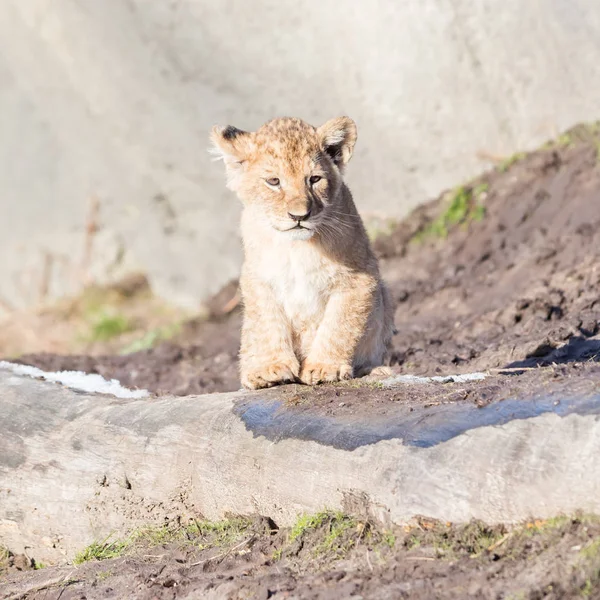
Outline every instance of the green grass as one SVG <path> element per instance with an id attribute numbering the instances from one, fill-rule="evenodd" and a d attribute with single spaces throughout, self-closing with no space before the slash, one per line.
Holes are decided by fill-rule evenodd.
<path id="1" fill-rule="evenodd" d="M 10 554 L 8 549 L 3 546 L 0 545 L 0 574 L 6 569 L 8 568 Z"/>
<path id="2" fill-rule="evenodd" d="M 148 331 L 140 338 L 133 341 L 121 350 L 120 354 L 124 355 L 149 349 L 155 346 L 159 342 L 170 339 L 180 332 L 181 328 L 181 324 L 178 322 L 173 324 Z"/>
<path id="3" fill-rule="evenodd" d="M 314 547 L 313 552 L 314 556 L 325 555 L 340 557 L 354 547 L 361 538 L 369 533 L 367 524 L 359 522 L 354 518 L 339 511 L 325 511 L 312 515 L 304 515 L 300 516 L 290 531 L 289 536 L 289 543 L 292 543 L 313 531 L 324 529 L 325 536 L 321 542 Z"/>
<path id="4" fill-rule="evenodd" d="M 525 523 L 521 528 L 521 530 L 524 535 L 532 535 L 542 533 L 561 528 L 571 522 L 572 518 L 561 515 L 547 519 Z"/>
<path id="5" fill-rule="evenodd" d="M 500 164 L 498 168 L 500 172 L 505 172 L 509 170 L 513 165 L 522 160 L 526 157 L 526 154 L 522 152 L 518 152 L 507 158 L 503 160 Z"/>
<path id="6" fill-rule="evenodd" d="M 593 590 L 594 586 L 591 580 L 591 579 L 588 578 L 585 583 L 582 589 L 581 590 L 581 595 L 584 597 L 589 597 L 591 594 Z"/>
<path id="7" fill-rule="evenodd" d="M 273 552 L 272 556 L 272 560 L 275 562 L 281 560 L 283 553 L 283 548 L 279 548 Z"/>
<path id="8" fill-rule="evenodd" d="M 466 225 L 473 221 L 481 221 L 485 215 L 485 207 L 482 202 L 489 185 L 485 183 L 481 183 L 474 187 L 462 186 L 456 189 L 451 196 L 447 209 L 436 219 L 415 235 L 413 239 L 417 241 L 427 238 L 446 238 L 451 229 L 459 225 Z"/>
<path id="9" fill-rule="evenodd" d="M 413 549 L 417 548 L 421 546 L 421 540 L 415 535 L 411 535 L 405 540 L 404 544 L 407 549 Z"/>
<path id="10" fill-rule="evenodd" d="M 214 546 L 227 546 L 233 543 L 243 535 L 247 531 L 251 524 L 250 520 L 243 517 L 236 517 L 215 522 L 202 520 L 195 521 L 186 528 L 187 536 L 200 537 L 204 542 L 200 544 L 201 547 Z"/>
<path id="11" fill-rule="evenodd" d="M 185 527 L 172 527 L 165 525 L 157 527 L 151 526 L 140 528 L 133 531 L 126 537 L 120 540 L 110 540 L 111 536 L 100 542 L 96 541 L 75 556 L 74 565 L 94 560 L 98 561 L 120 557 L 140 546 L 153 547 L 185 540 L 190 541 L 201 549 L 209 547 L 220 547 L 230 545 L 242 536 L 250 526 L 250 521 L 242 517 L 237 517 L 216 522 L 197 520 Z"/>
<path id="12" fill-rule="evenodd" d="M 566 147 L 572 146 L 574 142 L 572 136 L 570 132 L 566 132 L 562 134 L 557 138 L 557 143 L 559 146 Z"/>
<path id="13" fill-rule="evenodd" d="M 365 525 L 360 524 L 350 516 L 338 512 L 333 514 L 328 527 L 329 531 L 324 540 L 316 549 L 317 554 L 327 553 L 342 554 L 346 552 L 356 545 L 357 540 L 361 538 Z"/>
<path id="14" fill-rule="evenodd" d="M 596 538 L 591 542 L 584 547 L 580 552 L 581 556 L 586 559 L 595 559 L 600 557 L 600 538 Z"/>
<path id="15" fill-rule="evenodd" d="M 421 547 L 432 547 L 438 558 L 451 559 L 466 554 L 472 557 L 477 557 L 489 548 L 505 534 L 501 528 L 494 528 L 475 520 L 465 524 L 452 527 L 448 524 L 435 522 L 427 526 L 412 528 L 409 535 L 404 539 L 404 546 L 409 550 Z"/>
<path id="16" fill-rule="evenodd" d="M 105 312 L 100 312 L 90 318 L 90 330 L 89 337 L 90 341 L 107 341 L 132 330 L 132 325 L 128 319 L 122 315 L 118 314 L 113 314 Z"/>
<path id="17" fill-rule="evenodd" d="M 332 513 L 328 511 L 323 511 L 313 515 L 301 515 L 297 520 L 290 532 L 289 537 L 291 543 L 303 535 L 308 531 L 312 529 L 316 529 L 322 526 L 330 517 Z"/>
<path id="18" fill-rule="evenodd" d="M 82 551 L 75 556 L 73 563 L 77 565 L 90 561 L 96 560 L 97 561 L 121 557 L 130 545 L 130 540 L 123 540 L 109 541 L 110 536 L 101 542 L 95 541 Z"/>

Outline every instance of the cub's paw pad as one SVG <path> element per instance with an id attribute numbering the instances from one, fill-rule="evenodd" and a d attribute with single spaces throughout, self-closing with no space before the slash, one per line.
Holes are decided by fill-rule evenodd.
<path id="1" fill-rule="evenodd" d="M 300 380 L 307 385 L 313 385 L 326 382 L 334 382 L 353 378 L 353 370 L 351 365 L 344 364 L 313 362 L 306 362 L 303 367 L 300 376 Z"/>
<path id="2" fill-rule="evenodd" d="M 284 362 L 277 362 L 264 365 L 260 367 L 248 369 L 243 372 L 241 378 L 243 386 L 248 389 L 257 389 L 270 387 L 281 384 L 290 383 L 295 382 L 298 372 L 298 365 Z"/>

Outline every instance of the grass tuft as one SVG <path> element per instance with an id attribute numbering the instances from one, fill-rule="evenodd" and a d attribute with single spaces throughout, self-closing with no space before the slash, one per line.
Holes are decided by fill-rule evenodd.
<path id="1" fill-rule="evenodd" d="M 307 531 L 319 528 L 330 518 L 331 512 L 327 511 L 325 511 L 312 515 L 301 515 L 292 528 L 289 535 L 290 542 L 294 541 L 307 533 Z"/>
<path id="2" fill-rule="evenodd" d="M 445 212 L 419 232 L 412 238 L 416 241 L 420 241 L 427 238 L 446 238 L 450 231 L 452 229 L 458 225 L 466 225 L 473 221 L 481 221 L 485 215 L 485 207 L 482 202 L 489 186 L 485 183 L 481 183 L 474 187 L 462 186 L 456 189 L 451 196 L 448 207 Z"/>
<path id="3" fill-rule="evenodd" d="M 229 545 L 233 543 L 248 531 L 251 525 L 251 521 L 243 517 L 236 517 L 215 522 L 202 520 L 196 520 L 186 528 L 186 533 L 190 536 L 202 538 L 201 546 L 209 545 L 221 547 Z"/>
<path id="4" fill-rule="evenodd" d="M 498 167 L 499 171 L 503 173 L 507 171 L 515 164 L 519 162 L 525 158 L 526 154 L 522 152 L 518 152 L 507 158 L 502 161 Z"/>
<path id="5" fill-rule="evenodd" d="M 181 323 L 175 323 L 167 326 L 157 328 L 146 332 L 142 337 L 135 340 L 123 348 L 120 353 L 121 355 L 125 355 L 150 349 L 160 342 L 170 339 L 176 335 L 181 331 Z"/>
<path id="6" fill-rule="evenodd" d="M 117 541 L 110 541 L 107 537 L 104 541 L 100 542 L 95 541 L 82 551 L 75 556 L 73 563 L 77 565 L 90 561 L 98 560 L 103 560 L 120 557 L 127 549 L 130 545 L 129 540 Z"/>
<path id="7" fill-rule="evenodd" d="M 91 330 L 89 336 L 90 341 L 96 342 L 101 341 L 107 341 L 123 334 L 133 329 L 131 322 L 125 316 L 118 314 L 113 314 L 102 312 L 91 317 Z"/>

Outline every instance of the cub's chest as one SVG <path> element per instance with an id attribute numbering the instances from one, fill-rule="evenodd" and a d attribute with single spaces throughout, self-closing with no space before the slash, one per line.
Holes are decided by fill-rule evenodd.
<path id="1" fill-rule="evenodd" d="M 313 319 L 321 316 L 332 292 L 335 276 L 335 270 L 329 261 L 310 248 L 299 247 L 287 252 L 275 252 L 269 256 L 265 256 L 263 267 L 263 274 L 273 290 L 277 300 L 291 320 L 300 320 Z"/>

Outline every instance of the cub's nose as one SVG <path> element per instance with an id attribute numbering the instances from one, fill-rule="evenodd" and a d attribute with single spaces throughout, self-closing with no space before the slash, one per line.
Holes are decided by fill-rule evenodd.
<path id="1" fill-rule="evenodd" d="M 307 213 L 301 214 L 297 214 L 290 212 L 288 212 L 288 216 L 294 221 L 296 222 L 300 222 L 306 220 L 310 217 L 311 212 L 310 208 Z"/>

